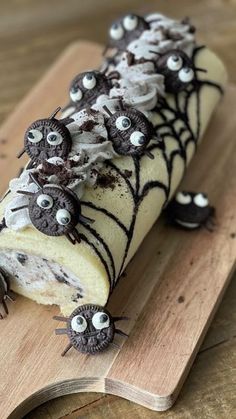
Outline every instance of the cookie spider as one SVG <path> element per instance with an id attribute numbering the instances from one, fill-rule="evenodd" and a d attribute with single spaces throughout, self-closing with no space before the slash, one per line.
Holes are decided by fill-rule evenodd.
<path id="1" fill-rule="evenodd" d="M 80 237 L 76 227 L 77 223 L 85 224 L 91 223 L 94 221 L 82 215 L 80 202 L 76 194 L 66 187 L 57 185 L 43 185 L 30 173 L 31 180 L 39 187 L 37 192 L 22 191 L 20 189 L 17 193 L 29 196 L 29 203 L 11 210 L 13 212 L 28 208 L 30 219 L 35 228 L 42 233 L 49 236 L 60 236 L 65 235 L 72 244 L 80 243 Z"/>
<path id="2" fill-rule="evenodd" d="M 152 159 L 155 157 L 146 149 L 151 139 L 160 140 L 156 135 L 154 128 L 142 112 L 134 108 L 125 109 L 121 100 L 120 102 L 120 109 L 114 113 L 111 112 L 105 104 L 103 108 L 109 118 L 105 120 L 105 125 L 108 132 L 108 138 L 112 141 L 115 152 L 120 155 L 139 156 L 145 154 Z"/>
<path id="3" fill-rule="evenodd" d="M 215 212 L 215 208 L 209 205 L 209 201 L 206 195 L 202 193 L 186 192 L 178 192 L 174 198 L 170 203 L 167 208 L 167 212 L 169 220 L 173 223 L 185 229 L 196 229 L 204 226 L 210 230 L 212 229 L 213 225 L 213 219 Z"/>
<path id="4" fill-rule="evenodd" d="M 142 17 L 135 14 L 129 14 L 119 19 L 112 24 L 109 30 L 109 38 L 108 45 L 104 51 L 104 55 L 109 48 L 115 48 L 118 52 L 125 51 L 130 42 L 138 38 L 142 33 L 144 31 L 150 28 L 149 23 Z"/>
<path id="5" fill-rule="evenodd" d="M 101 95 L 108 95 L 112 85 L 111 81 L 120 77 L 119 73 L 115 71 L 110 73 L 109 75 L 105 75 L 106 68 L 104 71 L 100 71 L 96 70 L 85 72 L 78 74 L 72 81 L 70 85 L 69 92 L 71 101 L 63 110 L 63 112 L 72 106 L 78 111 L 84 108 L 91 106 L 95 103 L 97 98 Z"/>
<path id="6" fill-rule="evenodd" d="M 2 315 L 0 312 L 0 320 L 7 316 L 9 313 L 8 306 L 7 308 L 6 300 L 11 300 L 9 301 L 14 302 L 14 300 L 10 295 L 10 283 L 9 279 L 1 268 L 0 269 L 0 303 L 3 307 L 5 314 L 6 315 Z"/>
<path id="7" fill-rule="evenodd" d="M 72 143 L 71 134 L 65 124 L 70 122 L 69 118 L 62 120 L 55 119 L 55 115 L 62 109 L 58 107 L 49 118 L 41 119 L 34 121 L 27 129 L 24 136 L 24 147 L 17 156 L 19 158 L 26 152 L 31 159 L 27 167 L 28 169 L 39 164 L 43 161 L 55 156 L 63 158 L 63 159 L 67 157 L 71 149 Z"/>
<path id="8" fill-rule="evenodd" d="M 76 308 L 69 317 L 55 316 L 52 318 L 66 323 L 66 328 L 58 329 L 55 330 L 56 335 L 61 335 L 66 334 L 69 339 L 69 343 L 61 355 L 63 356 L 73 347 L 78 351 L 85 354 L 96 354 L 105 350 L 108 346 L 112 345 L 119 348 L 119 346 L 113 343 L 114 335 L 117 334 L 128 338 L 128 335 L 115 327 L 115 322 L 122 320 L 128 320 L 128 317 L 113 317 L 105 308 L 98 305 L 86 304 Z"/>
<path id="9" fill-rule="evenodd" d="M 206 72 L 206 70 L 199 68 L 195 67 L 192 60 L 183 51 L 175 49 L 177 50 L 171 50 L 165 53 L 161 54 L 151 50 L 148 52 L 158 55 L 155 65 L 158 73 L 163 75 L 164 79 L 165 87 L 167 92 L 176 94 L 186 89 L 189 84 L 197 80 L 197 76 L 196 75 L 197 71 Z"/>

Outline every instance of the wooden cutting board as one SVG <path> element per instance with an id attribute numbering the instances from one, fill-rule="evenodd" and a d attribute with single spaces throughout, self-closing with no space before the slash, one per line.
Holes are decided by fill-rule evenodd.
<path id="1" fill-rule="evenodd" d="M 113 314 L 130 316 L 130 320 L 123 323 L 122 329 L 131 335 L 128 339 L 118 337 L 116 342 L 122 349 L 112 349 L 98 356 L 84 356 L 72 350 L 63 358 L 59 355 L 68 342 L 65 336 L 57 337 L 53 332 L 58 323 L 51 319 L 59 310 L 55 307 L 41 306 L 18 295 L 15 305 L 9 304 L 10 316 L 0 322 L 0 406 L 1 418 L 19 419 L 36 406 L 52 398 L 75 392 L 93 391 L 111 393 L 139 403 L 151 409 L 160 411 L 170 408 L 174 403 L 226 288 L 235 264 L 236 246 L 236 217 L 235 213 L 236 201 L 236 144 L 235 140 L 236 122 L 233 116 L 236 98 L 236 87 L 230 87 L 212 120 L 204 140 L 189 168 L 183 183 L 184 187 L 207 192 L 217 209 L 217 225 L 213 233 L 204 229 L 192 232 L 178 230 L 166 225 L 164 219 L 159 219 L 142 244 L 113 293 L 109 302 L 109 308 Z M 15 159 L 16 152 L 21 148 L 24 131 L 32 120 L 47 116 L 59 105 L 64 105 L 67 100 L 67 88 L 70 80 L 78 72 L 96 67 L 99 63 L 102 46 L 81 41 L 70 46 L 40 82 L 23 101 L 0 129 L 0 166 L 1 192 L 5 189 L 10 178 L 16 174 L 22 162 Z"/>

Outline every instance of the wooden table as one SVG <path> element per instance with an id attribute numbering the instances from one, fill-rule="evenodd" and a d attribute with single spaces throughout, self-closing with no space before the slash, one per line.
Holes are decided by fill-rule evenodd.
<path id="1" fill-rule="evenodd" d="M 106 38 L 106 27 L 118 15 L 131 11 L 144 12 L 156 10 L 180 18 L 189 14 L 198 29 L 198 39 L 207 44 L 220 54 L 227 65 L 231 82 L 236 80 L 235 68 L 236 64 L 236 0 L 212 0 L 207 2 L 202 0 L 171 0 L 147 0 L 143 1 L 137 0 L 98 0 L 87 0 L 83 2 L 76 0 L 53 0 L 47 1 L 25 0 L 20 2 L 16 0 L 2 0 L 0 18 L 0 122 L 6 117 L 50 65 L 67 44 L 78 39 L 88 39 L 104 42 Z M 140 406 L 114 396 L 91 393 L 71 395 L 49 402 L 27 415 L 27 419 L 98 418 L 146 418 L 161 417 L 174 419 L 179 418 L 205 418 L 230 419 L 236 417 L 236 376 L 235 372 L 236 362 L 236 284 L 234 276 L 187 380 L 184 385 L 178 401 L 171 411 L 163 413 L 152 412 Z M 7 145 L 3 141 L 0 145 L 0 159 L 7 159 Z M 236 109 L 231 113 L 235 118 Z M 232 240 L 236 240 L 236 236 L 232 236 Z"/>

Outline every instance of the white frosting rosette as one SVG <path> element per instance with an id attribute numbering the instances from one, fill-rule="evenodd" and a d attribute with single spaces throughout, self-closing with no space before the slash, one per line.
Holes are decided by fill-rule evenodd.
<path id="1" fill-rule="evenodd" d="M 119 81 L 119 87 L 113 87 L 110 91 L 110 98 L 122 97 L 122 100 L 130 106 L 132 106 L 141 111 L 149 111 L 155 107 L 159 96 L 164 96 L 164 77 L 156 72 L 154 64 L 151 62 L 147 62 L 139 64 L 129 65 L 125 54 L 119 64 L 117 65 L 116 70 L 120 73 L 121 77 Z"/>

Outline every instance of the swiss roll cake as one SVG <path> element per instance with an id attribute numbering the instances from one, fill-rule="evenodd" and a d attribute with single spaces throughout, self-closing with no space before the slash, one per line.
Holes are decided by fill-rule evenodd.
<path id="1" fill-rule="evenodd" d="M 10 181 L 8 190 L 0 205 L 0 266 L 11 281 L 11 288 L 16 292 L 41 304 L 57 304 L 64 314 L 68 314 L 79 305 L 90 303 L 104 306 L 122 273 L 150 229 L 173 196 L 203 136 L 210 119 L 223 93 L 227 78 L 226 71 L 220 59 L 209 48 L 197 44 L 195 30 L 188 18 L 178 22 L 158 14 L 152 14 L 147 16 L 127 15 L 113 23 L 109 31 L 109 41 L 99 69 L 92 70 L 76 75 L 69 87 L 69 98 L 61 114 L 54 112 L 51 117 L 34 121 L 26 129 L 20 154 L 27 153 L 30 161 L 19 177 Z"/>

